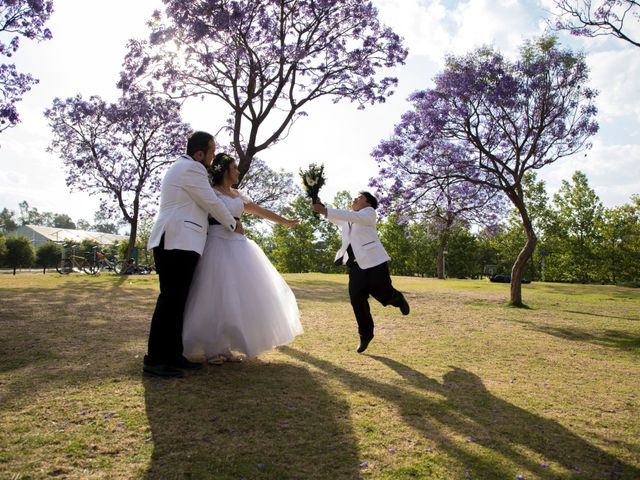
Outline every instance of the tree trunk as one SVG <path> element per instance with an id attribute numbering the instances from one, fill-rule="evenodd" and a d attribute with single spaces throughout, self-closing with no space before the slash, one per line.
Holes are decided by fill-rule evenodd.
<path id="1" fill-rule="evenodd" d="M 46 274 L 46 267 L 43 267 L 43 274 Z"/>
<path id="2" fill-rule="evenodd" d="M 439 215 L 439 220 L 442 222 L 443 228 L 440 233 L 439 238 L 439 242 L 437 258 L 437 279 L 445 279 L 446 273 L 446 248 L 450 234 L 454 218 L 452 217 L 451 212 L 447 211 L 446 216 Z"/>
<path id="3" fill-rule="evenodd" d="M 126 254 L 125 264 L 128 264 L 128 261 L 131 257 L 135 245 L 137 234 L 137 222 L 135 219 L 130 225 L 131 227 Z"/>
<path id="4" fill-rule="evenodd" d="M 239 175 L 239 179 L 238 184 L 241 182 L 245 175 L 249 171 L 254 155 L 251 151 L 243 152 L 241 148 L 236 148 L 236 152 L 238 153 L 239 160 L 238 165 Z"/>
<path id="5" fill-rule="evenodd" d="M 445 251 L 447 243 L 447 237 L 449 236 L 443 233 L 440 236 L 437 257 L 437 279 L 445 279 Z"/>
<path id="6" fill-rule="evenodd" d="M 133 204 L 133 215 L 131 216 L 130 227 L 130 232 L 126 254 L 125 265 L 128 265 L 128 260 L 131 258 L 133 250 L 134 249 L 137 236 L 137 232 L 139 212 L 139 192 L 135 198 Z"/>
<path id="7" fill-rule="evenodd" d="M 527 238 L 527 240 L 523 248 L 520 252 L 512 268 L 511 274 L 510 295 L 510 305 L 518 307 L 524 307 L 525 305 L 522 300 L 522 281 L 527 262 L 531 258 L 537 243 L 537 239 L 534 230 L 521 194 L 510 196 L 510 198 L 520 213 Z"/>
<path id="8" fill-rule="evenodd" d="M 16 273 L 16 267 L 14 267 L 13 270 L 13 274 L 15 277 Z"/>

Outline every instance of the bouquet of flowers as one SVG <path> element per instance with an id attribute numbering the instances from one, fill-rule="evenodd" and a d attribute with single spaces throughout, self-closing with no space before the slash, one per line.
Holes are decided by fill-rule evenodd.
<path id="1" fill-rule="evenodd" d="M 300 175 L 307 194 L 311 199 L 313 203 L 318 203 L 318 196 L 320 188 L 324 185 L 325 181 L 324 172 L 324 164 L 318 165 L 311 163 L 306 171 L 302 170 L 298 171 Z"/>

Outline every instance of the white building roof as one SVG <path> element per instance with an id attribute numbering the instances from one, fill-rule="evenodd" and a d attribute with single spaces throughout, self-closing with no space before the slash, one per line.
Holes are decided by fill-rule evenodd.
<path id="1" fill-rule="evenodd" d="M 92 240 L 102 245 L 112 244 L 117 241 L 121 242 L 128 240 L 128 236 L 105 233 L 71 229 L 64 229 L 53 227 L 26 225 L 19 228 L 16 233 L 27 236 L 25 230 L 28 229 L 46 238 L 51 241 L 60 243 L 69 241 L 80 242 L 84 240 Z"/>

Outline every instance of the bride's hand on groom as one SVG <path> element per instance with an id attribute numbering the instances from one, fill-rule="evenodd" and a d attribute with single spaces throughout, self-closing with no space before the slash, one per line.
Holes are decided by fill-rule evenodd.
<path id="1" fill-rule="evenodd" d="M 244 235 L 244 229 L 240 221 L 238 221 L 240 220 L 236 221 L 236 227 L 234 231 L 234 232 L 239 234 Z"/>

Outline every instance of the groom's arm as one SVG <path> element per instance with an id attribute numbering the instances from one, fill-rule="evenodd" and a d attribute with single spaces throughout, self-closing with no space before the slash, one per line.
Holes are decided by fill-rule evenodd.
<path id="1" fill-rule="evenodd" d="M 312 203 L 312 207 L 313 211 L 317 214 L 320 214 L 328 218 L 327 219 L 327 220 L 339 226 L 346 222 L 341 221 L 329 219 L 327 216 L 328 210 L 323 203 L 319 200 L 315 203 Z"/>
<path id="2" fill-rule="evenodd" d="M 327 220 L 334 222 L 346 222 L 357 223 L 365 225 L 376 226 L 376 215 L 375 210 L 371 207 L 367 207 L 357 211 L 336 209 L 330 208 L 326 209 L 327 213 L 326 214 Z"/>
<path id="3" fill-rule="evenodd" d="M 206 211 L 212 216 L 222 225 L 230 231 L 236 231 L 236 221 L 227 208 L 223 201 L 218 197 L 209 183 L 205 167 L 197 162 L 194 161 L 184 174 L 184 188 L 196 204 Z"/>

